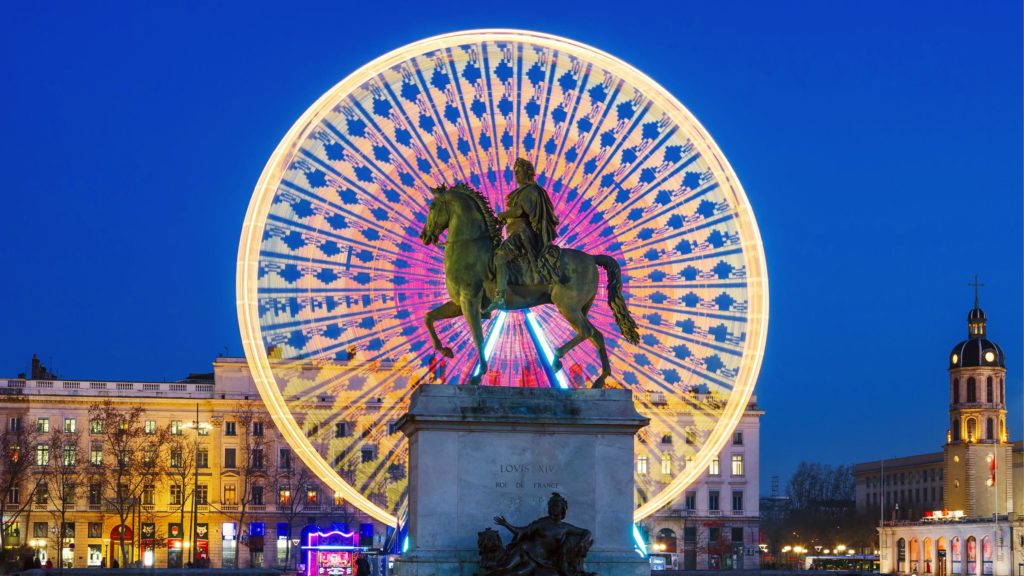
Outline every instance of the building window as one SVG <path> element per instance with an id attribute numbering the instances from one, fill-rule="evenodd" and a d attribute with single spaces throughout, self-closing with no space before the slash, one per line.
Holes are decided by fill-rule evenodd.
<path id="1" fill-rule="evenodd" d="M 733 543 L 743 543 L 743 527 L 733 527 L 731 530 L 731 539 Z"/>
<path id="2" fill-rule="evenodd" d="M 405 475 L 404 471 L 404 467 L 400 464 L 393 463 L 389 465 L 388 470 L 389 477 L 394 481 L 402 479 Z"/>
<path id="3" fill-rule="evenodd" d="M 986 439 L 991 441 L 994 437 L 994 423 L 992 418 L 987 418 L 986 423 Z"/>
<path id="4" fill-rule="evenodd" d="M 341 509 L 344 505 L 344 498 L 341 493 L 335 492 L 333 498 L 333 507 Z"/>
<path id="5" fill-rule="evenodd" d="M 741 512 L 743 509 L 743 491 L 732 491 L 732 510 L 735 512 Z"/>
<path id="6" fill-rule="evenodd" d="M 720 502 L 719 504 L 720 492 L 717 490 L 710 490 L 708 494 L 708 503 L 709 511 L 716 511 L 720 510 Z"/>
<path id="7" fill-rule="evenodd" d="M 348 437 L 350 433 L 349 428 L 346 422 L 339 422 L 335 424 L 335 438 L 341 438 Z"/>
<path id="8" fill-rule="evenodd" d="M 254 505 L 264 505 L 264 490 L 263 486 L 253 486 L 251 490 L 251 503 Z"/>
<path id="9" fill-rule="evenodd" d="M 236 505 L 236 488 L 234 484 L 229 484 L 224 486 L 224 493 L 223 500 L 225 505 Z"/>
<path id="10" fill-rule="evenodd" d="M 284 486 L 280 486 L 278 493 L 278 506 L 282 507 L 286 507 L 290 506 L 291 502 L 291 494 L 290 487 Z"/>
<path id="11" fill-rule="evenodd" d="M 236 448 L 225 448 L 224 457 L 224 467 L 231 469 L 236 468 Z"/>
<path id="12" fill-rule="evenodd" d="M 19 415 L 19 417 L 14 417 L 10 418 L 9 425 L 9 430 L 15 432 L 21 430 L 22 423 L 22 419 Z"/>
<path id="13" fill-rule="evenodd" d="M 671 455 L 666 453 L 662 455 L 661 460 L 661 474 L 668 475 L 672 474 L 672 459 Z"/>
<path id="14" fill-rule="evenodd" d="M 90 522 L 87 524 L 88 528 L 88 538 L 103 538 L 102 529 L 102 522 Z"/>
<path id="15" fill-rule="evenodd" d="M 976 382 L 974 378 L 970 377 L 967 382 L 967 403 L 973 403 L 977 402 Z"/>
<path id="16" fill-rule="evenodd" d="M 636 470 L 638 474 L 642 475 L 646 475 L 648 472 L 648 456 L 638 456 L 637 459 Z"/>
<path id="17" fill-rule="evenodd" d="M 956 404 L 960 402 L 960 394 L 959 381 L 956 377 L 953 382 L 952 389 L 952 395 L 953 403 Z"/>
<path id="18" fill-rule="evenodd" d="M 994 403 L 993 384 L 993 379 L 990 375 L 987 379 L 986 388 L 986 403 Z"/>
<path id="19" fill-rule="evenodd" d="M 252 424 L 252 432 L 253 436 L 260 437 L 264 435 L 264 423 L 261 421 L 253 421 Z"/>
<path id="20" fill-rule="evenodd" d="M 692 511 L 696 510 L 696 492 L 686 492 L 685 497 L 685 510 Z"/>
<path id="21" fill-rule="evenodd" d="M 697 539 L 697 527 L 693 526 L 684 526 L 684 542 L 688 543 L 695 544 Z"/>
<path id="22" fill-rule="evenodd" d="M 716 476 L 720 475 L 720 465 L 719 458 L 717 455 L 711 462 L 709 466 L 709 475 Z"/>
<path id="23" fill-rule="evenodd" d="M 198 450 L 196 457 L 196 464 L 197 468 L 209 468 L 209 451 L 207 447 L 203 447 Z"/>
<path id="24" fill-rule="evenodd" d="M 144 433 L 149 435 L 156 434 L 156 420 L 146 420 L 144 424 Z"/>
<path id="25" fill-rule="evenodd" d="M 76 418 L 64 418 L 64 433 L 75 433 L 77 429 L 76 422 Z"/>
<path id="26" fill-rule="evenodd" d="M 90 434 L 103 434 L 103 424 L 102 420 L 96 419 L 90 419 Z"/>
<path id="27" fill-rule="evenodd" d="M 236 422 L 232 421 L 226 421 L 224 424 L 224 436 L 236 436 Z"/>
<path id="28" fill-rule="evenodd" d="M 170 431 L 172 435 L 183 435 L 183 426 L 181 420 L 175 420 L 171 422 Z"/>
<path id="29" fill-rule="evenodd" d="M 50 433 L 50 422 L 49 418 L 37 418 L 37 433 Z"/>
<path id="30" fill-rule="evenodd" d="M 101 466 L 103 463 L 103 450 L 102 443 L 97 442 L 93 442 L 90 446 L 90 463 L 95 466 Z"/>
<path id="31" fill-rule="evenodd" d="M 951 423 L 952 439 L 954 441 L 959 441 L 961 436 L 960 425 L 958 421 L 954 419 Z"/>
<path id="32" fill-rule="evenodd" d="M 196 432 L 198 436 L 209 436 L 209 432 L 211 427 L 208 423 L 201 423 L 196 427 Z"/>
<path id="33" fill-rule="evenodd" d="M 36 446 L 36 466 L 48 466 L 49 462 L 49 446 L 46 444 L 40 444 Z"/>
<path id="34" fill-rule="evenodd" d="M 662 444 L 671 445 L 673 442 L 673 438 L 671 434 L 666 434 L 662 436 L 661 441 Z"/>
<path id="35" fill-rule="evenodd" d="M 263 449 L 259 448 L 255 448 L 251 450 L 251 465 L 253 469 L 260 470 L 264 469 L 264 454 Z"/>
<path id="36" fill-rule="evenodd" d="M 175 468 L 179 468 L 183 466 L 183 451 L 179 448 L 175 448 L 170 451 L 170 459 L 169 463 L 170 467 Z"/>
<path id="37" fill-rule="evenodd" d="M 144 505 L 153 506 L 155 503 L 155 486 L 151 484 L 144 485 L 142 496 L 142 504 Z"/>
<path id="38" fill-rule="evenodd" d="M 318 492 L 315 486 L 307 486 L 306 491 L 306 506 L 314 506 L 318 504 Z"/>
<path id="39" fill-rule="evenodd" d="M 733 445 L 743 445 L 743 431 L 736 431 L 733 435 Z"/>
<path id="40" fill-rule="evenodd" d="M 15 484 L 8 492 L 8 503 L 13 504 L 20 504 L 20 487 Z"/>
<path id="41" fill-rule="evenodd" d="M 49 495 L 48 494 L 48 488 L 45 484 L 41 483 L 36 486 L 34 494 L 35 504 L 45 506 L 48 502 Z"/>
<path id="42" fill-rule="evenodd" d="M 182 489 L 180 485 L 170 485 L 170 504 L 179 506 L 182 505 Z"/>
<path id="43" fill-rule="evenodd" d="M 93 483 L 89 485 L 89 493 L 88 498 L 90 506 L 99 506 L 102 501 L 102 485 L 99 483 Z"/>
<path id="44" fill-rule="evenodd" d="M 361 451 L 361 459 L 362 463 L 367 463 L 372 462 L 375 458 L 375 451 L 373 447 L 364 447 Z"/>
<path id="45" fill-rule="evenodd" d="M 291 453 L 290 449 L 284 448 L 279 449 L 279 468 L 283 470 L 291 470 Z"/>
<path id="46" fill-rule="evenodd" d="M 63 466 L 75 466 L 77 461 L 77 445 L 65 445 L 63 448 Z"/>
<path id="47" fill-rule="evenodd" d="M 744 476 L 744 466 L 743 455 L 731 455 L 731 476 Z"/>
<path id="48" fill-rule="evenodd" d="M 974 442 L 976 439 L 977 424 L 975 418 L 967 418 L 967 438 L 968 442 Z"/>
<path id="49" fill-rule="evenodd" d="M 208 505 L 208 486 L 205 484 L 200 484 L 196 486 L 196 505 Z"/>

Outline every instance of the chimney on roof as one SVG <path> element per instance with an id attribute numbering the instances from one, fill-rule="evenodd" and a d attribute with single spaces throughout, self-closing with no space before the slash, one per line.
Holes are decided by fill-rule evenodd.
<path id="1" fill-rule="evenodd" d="M 32 380 L 47 379 L 53 379 L 57 377 L 45 367 L 34 352 L 32 359 L 31 371 L 30 375 Z"/>

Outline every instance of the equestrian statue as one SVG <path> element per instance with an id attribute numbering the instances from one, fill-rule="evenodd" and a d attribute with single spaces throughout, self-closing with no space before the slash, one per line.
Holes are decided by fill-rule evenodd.
<path id="1" fill-rule="evenodd" d="M 623 296 L 620 266 L 612 256 L 594 255 L 554 245 L 557 223 L 548 193 L 536 182 L 532 163 L 522 158 L 515 160 L 514 171 L 517 188 L 506 196 L 506 211 L 496 215 L 485 196 L 465 184 L 434 187 L 426 222 L 419 237 L 425 245 L 443 245 L 445 280 L 450 300 L 427 313 L 425 322 L 435 349 L 448 358 L 453 358 L 453 351 L 441 342 L 434 327 L 435 321 L 464 316 L 480 361 L 480 370 L 475 372 L 469 384 L 478 384 L 487 370 L 482 323 L 493 311 L 526 309 L 545 304 L 553 304 L 574 330 L 576 335 L 556 350 L 552 368 L 556 372 L 561 369 L 561 359 L 573 348 L 588 338 L 596 347 L 601 363 L 601 372 L 593 384 L 593 388 L 601 388 L 610 374 L 610 366 L 604 338 L 587 317 L 597 292 L 599 277 L 596 266 L 606 269 L 608 300 L 616 323 L 625 339 L 635 344 L 639 341 L 637 326 L 630 314 Z M 445 243 L 439 242 L 440 235 L 447 230 Z M 503 241 L 501 232 L 503 226 L 507 234 Z"/>

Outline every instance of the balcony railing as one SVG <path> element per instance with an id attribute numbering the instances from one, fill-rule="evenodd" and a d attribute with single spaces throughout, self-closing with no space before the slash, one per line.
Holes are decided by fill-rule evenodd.
<path id="1" fill-rule="evenodd" d="M 709 510 L 708 513 L 709 516 L 720 516 L 722 515 L 722 511 L 720 510 Z"/>
<path id="2" fill-rule="evenodd" d="M 82 395 L 95 396 L 185 397 L 190 398 L 211 398 L 214 388 L 213 384 L 208 383 L 126 382 L 88 382 L 68 380 L 5 379 L 0 381 L 0 394 L 13 395 L 59 395 L 78 396 Z"/>
<path id="3" fill-rule="evenodd" d="M 262 512 L 266 511 L 267 506 L 263 504 L 250 504 L 248 507 L 249 511 L 256 512 Z"/>

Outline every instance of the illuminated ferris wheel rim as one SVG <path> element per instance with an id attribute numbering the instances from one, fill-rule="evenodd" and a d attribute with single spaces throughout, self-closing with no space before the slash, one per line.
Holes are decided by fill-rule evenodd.
<path id="1" fill-rule="evenodd" d="M 288 407 L 274 375 L 264 343 L 258 308 L 258 268 L 265 223 L 279 183 L 293 157 L 310 134 L 339 101 L 382 71 L 416 56 L 454 46 L 478 43 L 516 42 L 527 43 L 573 54 L 614 74 L 638 88 L 689 131 L 694 145 L 713 166 L 717 176 L 730 193 L 742 242 L 742 251 L 748 275 L 749 308 L 746 315 L 748 341 L 744 349 L 737 378 L 722 413 L 696 458 L 658 494 L 635 510 L 634 519 L 639 521 L 670 503 L 698 478 L 724 446 L 744 413 L 752 395 L 763 357 L 767 335 L 768 303 L 767 269 L 759 232 L 752 209 L 738 178 L 724 155 L 701 124 L 674 96 L 653 80 L 628 64 L 600 50 L 576 41 L 539 32 L 507 29 L 478 29 L 433 36 L 394 50 L 362 66 L 317 99 L 292 126 L 271 155 L 256 185 L 242 228 L 236 273 L 236 305 L 242 341 L 251 374 L 274 423 L 304 463 L 323 481 L 357 507 L 384 524 L 397 526 L 398 518 L 374 503 L 342 479 L 311 444 Z"/>

